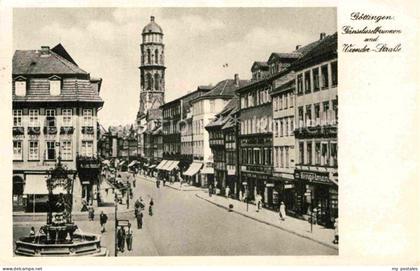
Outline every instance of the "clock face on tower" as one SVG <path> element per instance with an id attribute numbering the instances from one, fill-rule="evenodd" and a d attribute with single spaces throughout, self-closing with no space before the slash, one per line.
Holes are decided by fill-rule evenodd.
<path id="1" fill-rule="evenodd" d="M 152 16 L 149 23 L 143 28 L 142 35 L 142 41 L 140 45 L 141 56 L 140 67 L 140 103 L 138 116 L 141 115 L 147 115 L 147 112 L 152 109 L 157 109 L 164 103 L 165 81 L 164 53 L 163 34 L 162 28 L 155 22 L 155 18 Z"/>

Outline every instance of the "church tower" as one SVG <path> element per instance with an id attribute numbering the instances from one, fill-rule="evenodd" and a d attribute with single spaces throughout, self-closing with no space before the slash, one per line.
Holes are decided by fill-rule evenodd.
<path id="1" fill-rule="evenodd" d="M 137 123 L 139 123 L 142 118 L 143 120 L 150 110 L 158 110 L 161 105 L 164 104 L 165 80 L 164 52 L 163 35 L 162 29 L 155 21 L 154 16 L 151 16 L 150 21 L 143 29 L 142 34 L 142 42 L 140 46 L 141 53 L 140 70 L 140 101 L 139 110 L 137 116 Z"/>

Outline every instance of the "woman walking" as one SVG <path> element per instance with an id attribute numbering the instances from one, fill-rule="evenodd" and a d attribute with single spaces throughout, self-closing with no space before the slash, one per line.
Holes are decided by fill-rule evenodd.
<path id="1" fill-rule="evenodd" d="M 286 207 L 283 201 L 282 201 L 280 205 L 279 212 L 280 219 L 284 221 L 286 217 Z"/>

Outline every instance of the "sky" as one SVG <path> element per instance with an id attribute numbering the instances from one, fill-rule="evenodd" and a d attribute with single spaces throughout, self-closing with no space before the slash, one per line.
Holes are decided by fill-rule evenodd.
<path id="1" fill-rule="evenodd" d="M 112 125 L 124 125 L 134 123 L 139 106 L 140 81 L 139 75 L 141 32 L 143 28 L 150 20 L 150 16 L 155 16 L 155 21 L 163 28 L 165 49 L 166 81 L 165 103 L 196 89 L 198 85 L 215 85 L 222 80 L 234 77 L 235 73 L 239 74 L 240 79 L 249 79 L 251 75 L 250 69 L 254 61 L 267 61 L 272 52 L 292 52 L 297 45 L 305 45 L 318 39 L 321 32 L 332 34 L 337 31 L 336 8 L 29 8 L 15 8 L 13 12 L 13 50 L 39 49 L 43 44 L 52 47 L 61 43 L 80 67 L 95 77 L 101 77 L 103 81 L 100 95 L 106 103 L 99 113 L 100 123 L 105 127 Z"/>

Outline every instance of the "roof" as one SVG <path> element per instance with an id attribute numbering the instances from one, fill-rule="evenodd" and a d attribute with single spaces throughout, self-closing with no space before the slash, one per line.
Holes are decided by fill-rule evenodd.
<path id="1" fill-rule="evenodd" d="M 211 90 L 207 93 L 197 98 L 196 100 L 205 99 L 220 98 L 224 97 L 228 98 L 232 98 L 234 95 L 236 90 L 246 85 L 250 81 L 246 80 L 239 80 L 239 84 L 238 85 L 236 84 L 234 79 L 227 79 L 222 81 L 221 81 Z"/>
<path id="2" fill-rule="evenodd" d="M 87 72 L 78 67 L 62 46 L 60 44 L 53 48 L 56 50 L 44 49 L 47 51 L 43 52 L 42 50 L 16 50 L 13 57 L 13 64 L 12 75 L 25 75 L 58 74 L 81 74 L 88 75 Z M 55 52 L 61 52 L 64 56 L 64 57 L 60 55 Z"/>
<path id="3" fill-rule="evenodd" d="M 162 28 L 156 23 L 154 22 L 155 18 L 156 17 L 152 16 L 149 18 L 151 19 L 149 24 L 146 25 L 143 29 L 142 34 L 155 33 L 163 34 Z"/>
<path id="4" fill-rule="evenodd" d="M 79 79 L 71 78 L 62 80 L 62 87 L 61 94 L 56 96 L 50 95 L 49 86 L 49 80 L 45 78 L 35 79 L 37 78 L 31 80 L 29 87 L 25 96 L 16 96 L 13 90 L 13 102 L 83 102 L 93 102 L 101 104 L 105 103 L 99 95 L 99 93 L 90 81 L 85 79 Z"/>
<path id="5" fill-rule="evenodd" d="M 251 72 L 252 71 L 259 69 L 264 70 L 268 70 L 269 68 L 268 64 L 267 62 L 259 61 L 255 61 L 252 66 L 251 68 Z"/>
<path id="6" fill-rule="evenodd" d="M 220 113 L 216 115 L 216 119 L 209 123 L 206 127 L 207 128 L 219 127 L 220 126 L 224 127 L 228 122 L 232 120 L 232 116 L 236 111 L 237 108 L 239 108 L 239 98 L 236 94 L 226 105 Z"/>
<path id="7" fill-rule="evenodd" d="M 313 45 L 309 48 L 304 56 L 293 63 L 293 68 L 298 69 L 305 65 L 309 65 L 314 62 L 326 56 L 337 56 L 337 32 L 333 34 L 328 36 L 327 36 Z"/>
<path id="8" fill-rule="evenodd" d="M 282 59 L 293 60 L 298 58 L 302 55 L 301 54 L 297 52 L 287 53 L 281 53 L 273 52 L 270 56 L 267 62 L 270 63 L 274 60 L 272 59 Z"/>

